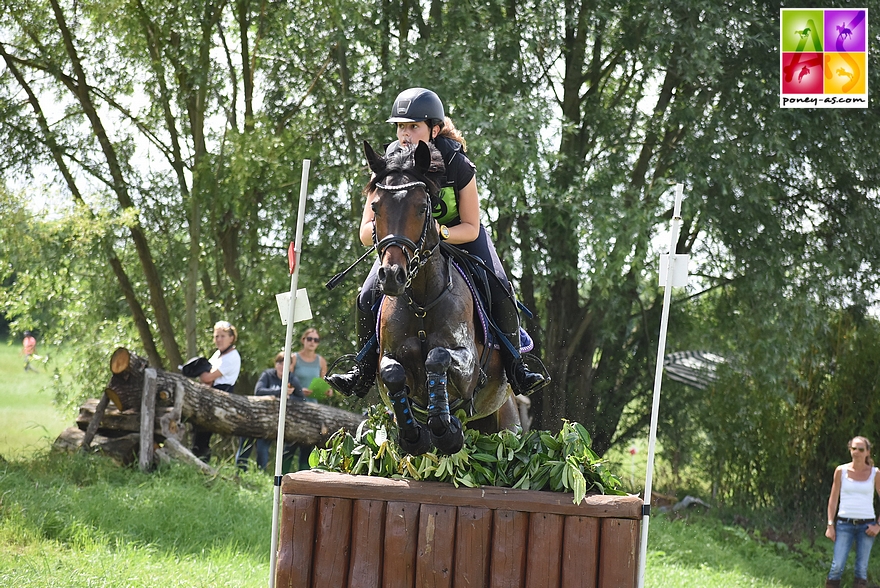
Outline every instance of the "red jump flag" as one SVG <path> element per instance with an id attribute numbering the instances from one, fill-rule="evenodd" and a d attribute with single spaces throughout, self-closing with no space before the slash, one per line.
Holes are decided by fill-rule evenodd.
<path id="1" fill-rule="evenodd" d="M 294 272 L 296 267 L 296 258 L 295 243 L 291 241 L 288 250 L 288 255 L 289 273 L 291 276 Z"/>

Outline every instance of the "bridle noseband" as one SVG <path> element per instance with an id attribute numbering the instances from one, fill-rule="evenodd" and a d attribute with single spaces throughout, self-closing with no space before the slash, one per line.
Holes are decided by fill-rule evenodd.
<path id="1" fill-rule="evenodd" d="M 414 188 L 425 188 L 426 202 L 426 212 L 421 234 L 417 243 L 405 236 L 391 234 L 379 240 L 377 236 L 374 223 L 373 232 L 373 242 L 380 260 L 384 257 L 385 252 L 389 247 L 396 246 L 401 249 L 407 261 L 407 280 L 404 288 L 409 289 L 413 280 L 421 267 L 425 265 L 439 246 L 439 242 L 430 249 L 425 249 L 429 227 L 432 219 L 430 196 L 427 191 L 425 182 L 419 181 L 413 181 L 400 185 L 388 185 L 377 182 L 374 187 L 391 192 L 408 192 Z"/>

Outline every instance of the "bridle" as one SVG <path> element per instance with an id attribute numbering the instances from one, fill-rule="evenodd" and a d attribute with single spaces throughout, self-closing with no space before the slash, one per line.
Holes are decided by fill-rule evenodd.
<path id="1" fill-rule="evenodd" d="M 379 240 L 377 236 L 374 222 L 373 229 L 373 243 L 380 260 L 384 257 L 386 250 L 394 245 L 402 250 L 407 262 L 407 280 L 404 288 L 409 289 L 413 280 L 421 267 L 428 263 L 431 257 L 439 247 L 439 242 L 429 249 L 425 247 L 432 216 L 430 202 L 430 196 L 427 191 L 425 182 L 419 181 L 412 181 L 401 185 L 386 185 L 378 182 L 374 184 L 376 188 L 397 193 L 410 191 L 416 188 L 421 188 L 425 189 L 426 202 L 424 223 L 418 242 L 414 242 L 406 236 L 391 234 Z"/>

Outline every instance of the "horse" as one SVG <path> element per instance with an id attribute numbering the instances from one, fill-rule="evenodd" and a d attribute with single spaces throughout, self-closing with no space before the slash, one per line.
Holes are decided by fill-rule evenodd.
<path id="1" fill-rule="evenodd" d="M 436 188 L 428 173 L 443 169 L 443 159 L 437 149 L 422 142 L 385 156 L 379 156 L 365 141 L 364 152 L 373 175 L 365 191 L 373 194 L 374 229 L 373 240 L 381 264 L 377 276 L 377 287 L 383 295 L 378 318 L 379 367 L 377 380 L 381 398 L 394 412 L 399 432 L 398 443 L 407 454 L 418 455 L 436 448 L 440 453 L 455 454 L 464 445 L 463 424 L 454 414 L 464 407 L 467 426 L 484 432 L 496 432 L 502 428 L 515 429 L 520 423 L 512 391 L 508 384 L 499 353 L 492 350 L 477 334 L 474 299 L 470 287 L 451 259 L 441 253 L 438 227 L 432 215 L 431 193 L 436 194 Z"/>

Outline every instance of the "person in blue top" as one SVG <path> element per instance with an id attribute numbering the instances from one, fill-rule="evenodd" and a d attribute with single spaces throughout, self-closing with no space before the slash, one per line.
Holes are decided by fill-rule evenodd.
<path id="1" fill-rule="evenodd" d="M 480 221 L 480 206 L 474 165 L 466 155 L 466 141 L 445 112 L 441 100 L 433 91 L 422 88 L 410 88 L 399 94 L 394 102 L 388 122 L 396 125 L 397 140 L 386 148 L 386 155 L 401 147 L 418 145 L 420 141 L 433 144 L 442 154 L 446 169 L 442 176 L 435 178 L 440 186 L 439 200 L 433 210 L 437 230 L 441 239 L 481 258 L 498 279 L 489 281 L 492 301 L 491 316 L 511 345 L 501 345 L 501 351 L 507 377 L 515 394 L 529 394 L 550 382 L 542 374 L 528 370 L 518 351 L 520 343 L 520 322 L 513 290 L 487 231 Z M 371 388 L 376 376 L 378 354 L 375 345 L 366 356 L 346 373 L 334 374 L 325 378 L 332 387 L 345 394 L 363 397 Z M 377 295 L 376 278 L 380 263 L 376 260 L 357 300 L 357 331 L 359 344 L 362 349 L 375 333 L 376 319 L 372 311 Z M 372 246 L 374 219 L 372 205 L 375 195 L 371 194 L 367 197 L 359 232 L 363 245 Z"/>
<path id="2" fill-rule="evenodd" d="M 866 437 L 857 436 L 850 440 L 848 446 L 852 461 L 836 467 L 827 507 L 827 523 L 825 535 L 834 542 L 833 562 L 825 583 L 826 588 L 839 588 L 843 571 L 851 548 L 855 545 L 855 568 L 853 588 L 866 588 L 868 561 L 874 541 L 880 530 L 873 504 L 874 493 L 880 494 L 880 476 L 871 456 L 871 445 Z"/>
<path id="3" fill-rule="evenodd" d="M 265 470 L 268 465 L 270 448 L 273 442 L 266 439 L 256 439 L 241 437 L 235 461 L 238 468 L 244 471 L 248 469 L 248 461 L 254 447 L 256 445 L 256 459 L 258 468 Z M 284 351 L 277 353 L 274 362 L 274 367 L 264 370 L 257 382 L 254 391 L 254 396 L 273 396 L 280 398 L 281 393 L 284 362 Z M 288 377 L 288 396 L 291 401 L 304 401 L 303 389 L 298 379 L 291 372 Z M 291 444 L 284 447 L 287 454 Z"/>

